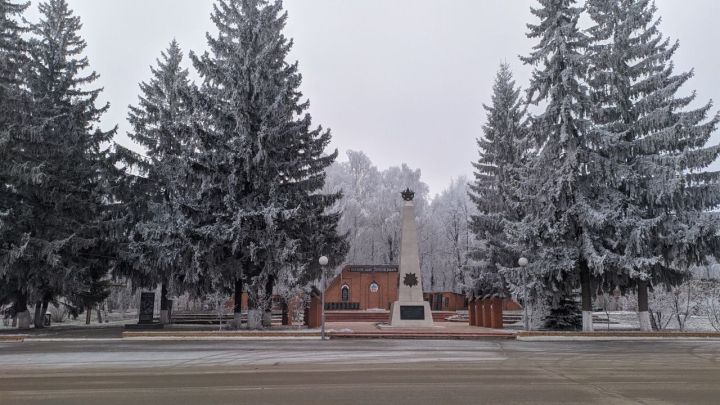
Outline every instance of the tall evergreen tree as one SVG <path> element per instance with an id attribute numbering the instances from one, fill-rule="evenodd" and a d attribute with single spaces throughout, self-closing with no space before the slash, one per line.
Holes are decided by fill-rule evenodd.
<path id="1" fill-rule="evenodd" d="M 11 219 L 15 217 L 19 208 L 23 203 L 15 189 L 12 185 L 16 176 L 13 170 L 13 156 L 18 152 L 20 135 L 26 130 L 29 98 L 27 94 L 25 79 L 27 60 L 27 44 L 22 35 L 30 29 L 21 23 L 22 15 L 30 3 L 20 3 L 10 0 L 0 0 L 0 305 L 14 302 L 14 313 L 20 313 L 22 326 L 28 323 L 27 303 L 27 290 L 23 283 L 10 269 L 15 257 L 13 253 L 21 243 L 22 234 Z"/>
<path id="2" fill-rule="evenodd" d="M 17 100 L 22 93 L 23 74 L 23 68 L 27 61 L 26 42 L 22 36 L 30 29 L 21 23 L 23 13 L 28 7 L 30 3 L 19 3 L 13 0 L 0 0 L 0 105 L 3 109 L 0 118 L 2 132 L 6 137 L 14 121 L 10 121 L 18 113 L 13 108 L 13 101 Z"/>
<path id="3" fill-rule="evenodd" d="M 208 34 L 209 53 L 190 56 L 203 80 L 196 102 L 198 147 L 187 168 L 187 177 L 198 187 L 196 192 L 183 197 L 180 204 L 189 223 L 188 238 L 194 246 L 196 275 L 215 282 L 217 287 L 242 291 L 244 281 L 250 286 L 251 303 L 257 304 L 261 299 L 266 308 L 270 303 L 270 293 L 278 271 L 286 265 L 297 261 L 299 252 L 312 252 L 309 248 L 299 248 L 303 241 L 313 241 L 298 235 L 319 232 L 308 227 L 315 224 L 308 218 L 331 206 L 341 196 L 320 194 L 325 178 L 324 170 L 336 159 L 337 152 L 327 155 L 322 154 L 330 139 L 330 133 L 319 128 L 312 129 L 308 102 L 303 100 L 299 88 L 301 81 L 297 63 L 285 62 L 293 43 L 282 34 L 287 17 L 282 11 L 282 3 L 263 0 L 217 0 L 211 17 L 220 32 L 215 38 Z M 339 261 L 344 252 L 331 252 L 338 246 L 327 243 L 323 247 L 329 256 Z M 320 231 L 325 232 L 335 227 L 337 216 L 328 216 Z M 260 310 L 252 309 L 250 319 L 252 326 L 256 326 Z M 301 258 L 307 263 L 317 260 L 306 253 Z M 335 238 L 321 238 L 327 242 Z"/>
<path id="4" fill-rule="evenodd" d="M 38 301 L 36 316 L 58 294 L 71 294 L 96 288 L 104 282 L 110 257 L 106 237 L 111 231 L 111 224 L 108 172 L 113 166 L 107 146 L 115 131 L 102 132 L 94 126 L 109 106 L 94 106 L 101 89 L 87 89 L 98 77 L 96 73 L 83 73 L 88 67 L 88 60 L 81 56 L 86 44 L 78 34 L 81 27 L 80 19 L 72 14 L 65 0 L 52 0 L 40 4 L 41 21 L 32 28 L 35 36 L 30 43 L 31 60 L 28 75 L 28 86 L 32 98 L 30 123 L 32 128 L 21 135 L 9 163 L 16 174 L 10 185 L 25 203 L 14 212 L 14 226 L 23 241 L 10 252 L 13 260 L 9 268 L 21 287 L 26 286 L 31 298 Z"/>
<path id="5" fill-rule="evenodd" d="M 584 53 L 589 39 L 577 27 L 582 10 L 574 0 L 539 0 L 540 6 L 530 11 L 540 20 L 538 24 L 529 24 L 529 37 L 539 41 L 529 56 L 521 59 L 527 64 L 535 66 L 528 92 L 528 101 L 535 104 L 546 103 L 544 111 L 532 119 L 532 135 L 539 151 L 530 164 L 528 188 L 530 203 L 527 207 L 526 221 L 517 234 L 524 235 L 534 265 L 544 271 L 552 301 L 552 308 L 559 309 L 568 307 L 557 305 L 570 294 L 580 280 L 582 296 L 583 329 L 592 330 L 591 276 L 588 260 L 584 255 L 585 239 L 581 217 L 585 215 L 579 190 L 580 184 L 588 181 L 587 163 L 590 158 L 586 136 L 591 124 L 585 118 L 589 107 L 586 87 L 584 83 L 587 68 Z M 551 312 L 551 323 L 552 317 L 563 312 Z"/>
<path id="6" fill-rule="evenodd" d="M 522 181 L 523 167 L 528 156 L 527 139 L 526 112 L 519 88 L 516 87 L 509 65 L 502 64 L 497 74 L 493 88 L 492 104 L 484 107 L 487 112 L 487 122 L 483 128 L 484 136 L 477 141 L 480 155 L 479 160 L 473 164 L 475 168 L 475 180 L 470 186 L 470 198 L 477 207 L 477 214 L 472 217 L 470 228 L 477 240 L 477 248 L 469 253 L 473 261 L 468 267 L 467 287 L 474 296 L 481 297 L 490 294 L 505 294 L 507 290 L 505 280 L 500 274 L 500 270 L 513 268 L 521 255 L 525 254 L 521 246 L 511 239 L 506 231 L 506 223 L 517 223 L 524 217 L 518 188 Z"/>
<path id="7" fill-rule="evenodd" d="M 126 260 L 133 263 L 128 275 L 133 281 L 135 286 L 150 287 L 161 283 L 161 322 L 167 322 L 168 304 L 168 286 L 175 285 L 180 290 L 180 285 L 185 278 L 182 270 L 189 265 L 190 253 L 182 236 L 176 232 L 177 228 L 173 223 L 177 217 L 176 194 L 188 191 L 185 182 L 179 175 L 183 164 L 181 160 L 190 153 L 187 149 L 193 147 L 191 84 L 188 77 L 188 71 L 182 67 L 182 50 L 174 39 L 157 62 L 157 67 L 151 68 L 152 77 L 149 82 L 140 84 L 141 93 L 138 105 L 130 107 L 129 120 L 133 129 L 130 138 L 145 148 L 145 156 L 139 156 L 123 149 L 126 163 L 136 168 L 137 176 L 133 176 L 132 196 L 128 196 L 126 203 L 136 206 L 128 208 L 135 213 L 136 223 L 130 235 L 130 243 Z"/>
<path id="8" fill-rule="evenodd" d="M 22 125 L 21 117 L 23 97 L 25 93 L 24 82 L 24 68 L 27 62 L 27 44 L 22 35 L 30 29 L 20 22 L 24 12 L 28 7 L 30 3 L 17 3 L 11 0 L 0 0 L 0 116 L 0 141 L 3 145 L 11 140 L 11 134 L 19 129 Z M 3 148 L 4 152 L 10 149 Z"/>
<path id="9" fill-rule="evenodd" d="M 604 279 L 607 287 L 638 288 L 640 326 L 643 330 L 651 329 L 648 310 L 648 284 L 678 285 L 688 274 L 690 265 L 703 263 L 707 257 L 717 251 L 717 214 L 708 212 L 720 204 L 719 173 L 705 171 L 720 153 L 719 145 L 705 146 L 718 123 L 718 115 L 709 118 L 711 102 L 695 109 L 689 108 L 696 95 L 679 96 L 679 89 L 693 76 L 692 72 L 674 73 L 672 59 L 679 45 L 663 37 L 655 5 L 649 0 L 588 0 L 588 11 L 594 25 L 589 31 L 592 37 L 590 82 L 594 109 L 592 117 L 597 126 L 592 135 L 599 156 L 593 170 L 603 172 L 603 180 L 593 183 L 599 198 L 592 201 L 593 208 L 605 218 L 602 222 L 604 242 L 595 244 L 595 253 L 601 257 L 605 268 Z"/>

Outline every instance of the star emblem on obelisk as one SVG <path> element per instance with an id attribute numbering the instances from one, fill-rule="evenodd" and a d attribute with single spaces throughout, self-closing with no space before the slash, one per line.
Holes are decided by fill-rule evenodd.
<path id="1" fill-rule="evenodd" d="M 418 285 L 418 281 L 417 277 L 415 273 L 408 273 L 404 276 L 403 283 L 403 284 L 409 287 L 413 287 L 417 285 Z"/>

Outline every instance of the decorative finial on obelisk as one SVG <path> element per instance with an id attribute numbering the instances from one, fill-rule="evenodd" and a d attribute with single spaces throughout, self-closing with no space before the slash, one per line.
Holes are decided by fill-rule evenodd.
<path id="1" fill-rule="evenodd" d="M 414 198 L 415 193 L 411 190 L 408 188 L 406 188 L 406 190 L 400 193 L 404 201 L 412 201 Z"/>

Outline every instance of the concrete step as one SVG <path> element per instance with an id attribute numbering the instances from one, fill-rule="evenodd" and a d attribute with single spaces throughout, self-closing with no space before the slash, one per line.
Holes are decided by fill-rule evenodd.
<path id="1" fill-rule="evenodd" d="M 172 318 L 172 323 L 175 324 L 200 325 L 215 325 L 220 323 L 221 318 L 223 323 L 224 323 L 234 320 L 234 314 L 225 314 L 221 317 L 216 314 L 206 313 L 173 313 Z M 272 323 L 280 324 L 282 320 L 282 313 L 278 312 L 272 314 Z M 247 322 L 247 313 L 243 313 L 241 317 L 242 322 Z"/>

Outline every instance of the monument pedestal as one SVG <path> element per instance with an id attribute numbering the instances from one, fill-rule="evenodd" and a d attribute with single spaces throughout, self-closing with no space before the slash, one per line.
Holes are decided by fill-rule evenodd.
<path id="1" fill-rule="evenodd" d="M 155 292 L 142 292 L 139 310 L 139 322 L 136 324 L 126 324 L 124 329 L 142 330 L 163 329 L 164 324 L 154 322 L 154 316 Z"/>
<path id="2" fill-rule="evenodd" d="M 394 327 L 434 327 L 432 315 L 429 303 L 425 301 L 419 302 L 407 302 L 397 301 L 391 304 L 391 311 L 390 324 Z"/>

